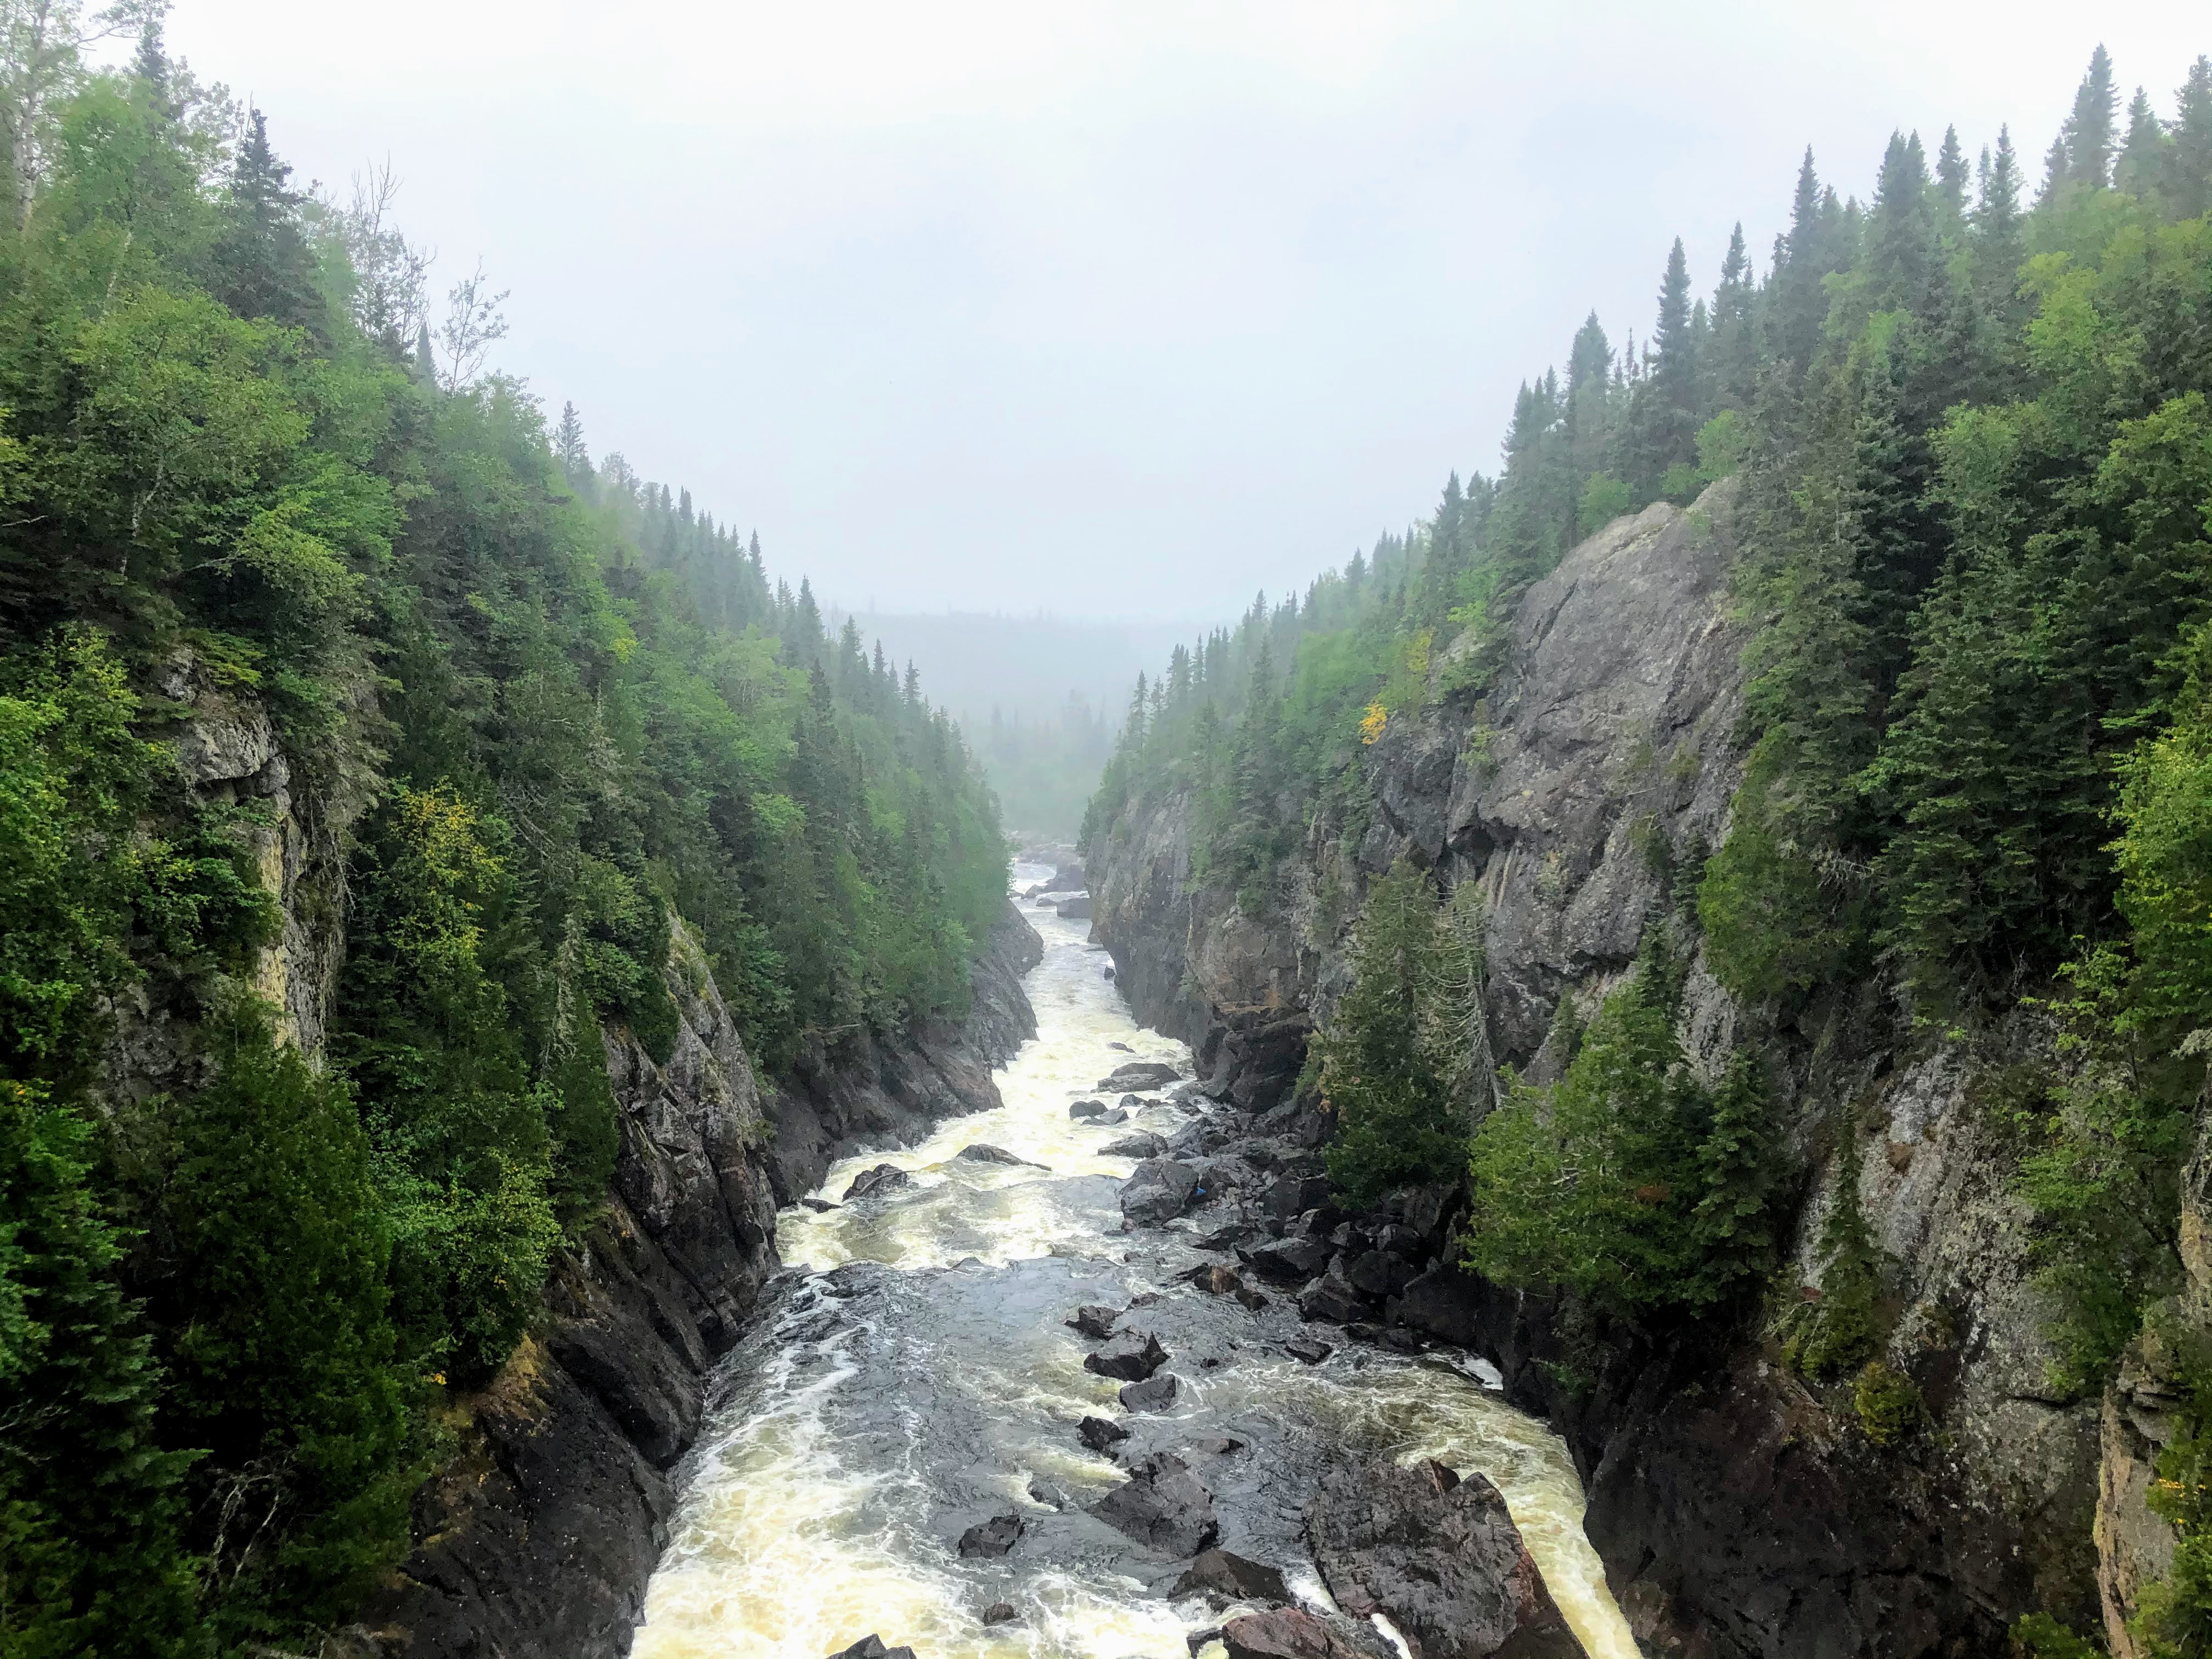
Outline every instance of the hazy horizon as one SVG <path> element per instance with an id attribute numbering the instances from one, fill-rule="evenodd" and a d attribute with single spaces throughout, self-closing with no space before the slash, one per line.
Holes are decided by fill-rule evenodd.
<path id="1" fill-rule="evenodd" d="M 1684 236 L 1697 289 L 1710 293 L 1730 226 L 1740 218 L 1762 269 L 1806 144 L 1838 190 L 1864 196 L 1891 128 L 1958 129 L 1971 155 L 2007 122 L 2033 171 L 2099 40 L 2162 106 L 2201 45 L 2179 4 L 2112 12 L 2094 28 L 2056 7 L 1882 5 L 1810 16 L 1730 3 L 1659 15 L 1619 4 L 1539 16 L 1504 7 L 1135 6 L 1103 15 L 974 6 L 925 15 L 900 9 L 668 8 L 620 17 L 570 4 L 389 5 L 377 22 L 258 0 L 185 0 L 167 24 L 172 48 L 261 107 L 297 179 L 333 184 L 386 159 L 403 181 L 398 222 L 439 252 L 436 294 L 482 261 L 514 326 L 493 359 L 558 410 L 574 401 L 594 456 L 618 450 L 646 477 L 685 486 L 717 518 L 758 531 L 777 574 L 811 576 L 824 605 L 903 613 L 1021 609 L 1079 588 L 1091 619 L 1223 621 L 1431 510 L 1449 471 L 1493 470 L 1516 385 L 1563 359 L 1571 329 L 1595 307 L 1617 345 L 1649 331 L 1668 242 Z"/>

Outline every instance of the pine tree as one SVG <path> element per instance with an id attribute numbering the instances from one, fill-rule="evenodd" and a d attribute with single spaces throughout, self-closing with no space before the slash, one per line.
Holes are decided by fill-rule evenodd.
<path id="1" fill-rule="evenodd" d="M 1682 242 L 1679 237 L 1673 242 L 1659 295 L 1659 315 L 1654 337 L 1656 349 L 1651 378 L 1639 392 L 1635 405 L 1639 455 L 1638 476 L 1650 494 L 1680 487 L 1666 483 L 1670 469 L 1692 467 L 1696 459 L 1696 435 L 1699 426 L 1698 340 L 1692 312 L 1690 280 Z"/>
<path id="2" fill-rule="evenodd" d="M 553 452 L 572 488 L 582 492 L 592 477 L 592 470 L 579 415 L 572 401 L 563 404 L 562 415 L 553 436 Z"/>
<path id="3" fill-rule="evenodd" d="M 1740 221 L 1734 226 L 1716 291 L 1712 313 L 1713 343 L 1710 371 L 1711 404 L 1716 408 L 1749 411 L 1754 400 L 1757 370 L 1757 343 L 1753 313 L 1755 291 L 1742 226 Z"/>
<path id="4" fill-rule="evenodd" d="M 1876 310 L 1904 309 L 1923 318 L 1933 309 L 1941 270 L 1941 251 L 1923 153 L 1917 132 L 1909 138 L 1893 132 L 1880 173 L 1869 223 L 1869 272 Z"/>

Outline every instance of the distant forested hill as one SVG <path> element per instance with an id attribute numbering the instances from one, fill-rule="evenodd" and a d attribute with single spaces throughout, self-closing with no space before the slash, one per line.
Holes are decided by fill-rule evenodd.
<path id="1" fill-rule="evenodd" d="M 1173 623 L 1083 619 L 1042 611 L 1030 615 L 951 611 L 941 615 L 855 613 L 854 619 L 866 637 L 881 640 L 895 661 L 915 663 L 933 693 L 960 720 L 989 776 L 1010 832 L 1072 841 L 1108 755 L 1111 736 L 1140 672 L 1182 635 Z"/>
<path id="2" fill-rule="evenodd" d="M 0 29 L 0 127 L 10 193 L 0 243 L 0 1654 L 163 1656 L 288 1650 L 347 1607 L 408 1546 L 410 1492 L 446 1454 L 447 1395 L 491 1375 L 535 1314 L 550 1256 L 601 1200 L 617 1151 L 601 1025 L 663 1057 L 678 1026 L 665 975 L 678 919 L 697 933 L 753 1052 L 773 1067 L 963 1007 L 973 950 L 1003 905 L 1005 851 L 986 784 L 952 720 L 850 627 L 830 635 L 808 592 L 769 580 L 758 547 L 618 460 L 592 467 L 573 410 L 552 429 L 525 386 L 484 369 L 500 320 L 481 280 L 459 284 L 441 321 L 426 309 L 423 259 L 391 228 L 383 191 L 343 204 L 301 194 L 263 121 L 165 57 L 152 15 L 128 70 L 94 73 L 78 51 L 93 23 L 65 3 Z"/>

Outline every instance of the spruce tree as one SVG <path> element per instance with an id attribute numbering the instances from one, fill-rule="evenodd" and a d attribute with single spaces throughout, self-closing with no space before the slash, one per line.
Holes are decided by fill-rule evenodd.
<path id="1" fill-rule="evenodd" d="M 1967 169 L 1955 126 L 1947 126 L 1936 170 L 1943 235 L 1954 240 L 1963 234 L 1967 202 Z"/>
<path id="2" fill-rule="evenodd" d="M 319 341 L 328 341 L 330 319 L 315 283 L 314 257 L 301 231 L 298 215 L 304 198 L 287 185 L 292 168 L 277 159 L 269 142 L 264 114 L 254 108 L 234 161 L 223 230 L 212 252 L 211 289 L 234 312 L 246 318 L 264 318 L 306 329 Z"/>
<path id="3" fill-rule="evenodd" d="M 2109 186 L 2116 149 L 2115 124 L 2118 107 L 2118 94 L 2111 59 L 2101 43 L 2095 48 L 2062 134 L 2067 159 L 2066 177 L 2072 182 L 2092 190 Z"/>
<path id="4" fill-rule="evenodd" d="M 2212 211 L 2212 57 L 2200 56 L 2191 65 L 2177 96 L 2177 107 L 2166 155 L 2161 191 L 2168 217 L 2178 221 L 2196 218 Z"/>
<path id="5" fill-rule="evenodd" d="M 2144 90 L 2138 87 L 2129 106 L 2127 135 L 2116 167 L 2113 181 L 2116 187 L 2131 195 L 2152 199 L 2165 174 L 2166 136 Z"/>

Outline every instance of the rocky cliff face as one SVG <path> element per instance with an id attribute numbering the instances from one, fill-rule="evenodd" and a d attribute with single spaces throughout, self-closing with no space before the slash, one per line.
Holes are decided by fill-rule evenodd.
<path id="1" fill-rule="evenodd" d="M 1574 1447 L 1590 1496 L 1587 1525 L 1640 1636 L 1652 1652 L 1844 1656 L 1994 1650 L 2014 1617 L 2041 1607 L 2079 1625 L 2096 1616 L 2091 1527 L 2100 1469 L 2096 1406 L 2056 1397 L 2024 1255 L 2026 1218 L 2008 1195 L 2005 1158 L 1976 1103 L 1993 1067 L 2039 1052 L 2039 1034 L 2021 1028 L 1978 1048 L 1915 1047 L 1870 994 L 1771 1030 L 1738 1007 L 1698 963 L 1691 969 L 1683 1037 L 1696 1065 L 1716 1068 L 1737 1042 L 1758 1043 L 1784 1081 L 1797 1189 L 1794 1253 L 1783 1296 L 1816 1279 L 1819 1220 L 1848 1181 L 1882 1248 L 1888 1362 L 1918 1384 L 1927 1406 L 1924 1429 L 1890 1446 L 1867 1437 L 1844 1389 L 1813 1389 L 1790 1374 L 1758 1328 L 1687 1347 L 1632 1329 L 1592 1334 L 1577 1314 L 1478 1284 L 1442 1263 L 1397 1297 L 1373 1296 L 1366 1310 L 1468 1343 L 1498 1363 L 1516 1400 L 1548 1414 Z M 1726 483 L 1686 510 L 1658 504 L 1583 543 L 1524 599 L 1501 672 L 1480 690 L 1449 693 L 1455 649 L 1438 653 L 1430 709 L 1395 715 L 1362 758 L 1368 803 L 1336 814 L 1285 799 L 1285 814 L 1309 815 L 1305 848 L 1264 915 L 1246 915 L 1232 895 L 1189 888 L 1189 817 L 1181 799 L 1151 800 L 1086 854 L 1098 904 L 1095 925 L 1140 1017 L 1199 1048 L 1217 1092 L 1261 1106 L 1282 1094 L 1345 981 L 1346 931 L 1366 881 L 1406 857 L 1451 886 L 1476 882 L 1486 901 L 1486 1036 L 1492 1056 L 1542 1080 L 1557 1071 L 1548 1035 L 1564 998 L 1588 1011 L 1632 963 L 1645 921 L 1720 840 L 1740 772 L 1742 627 L 1730 611 L 1726 576 L 1736 533 Z"/>

